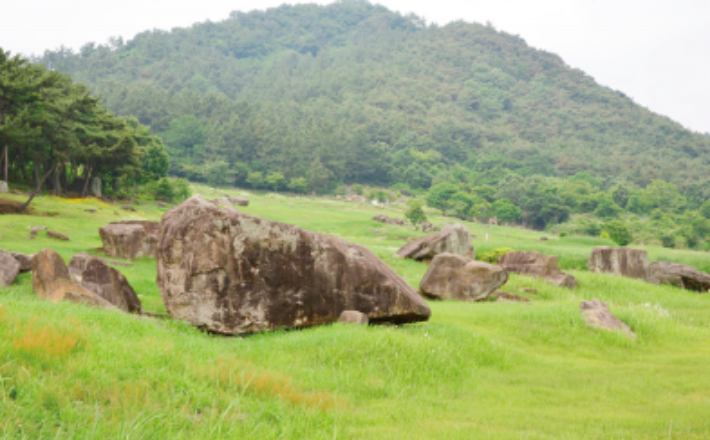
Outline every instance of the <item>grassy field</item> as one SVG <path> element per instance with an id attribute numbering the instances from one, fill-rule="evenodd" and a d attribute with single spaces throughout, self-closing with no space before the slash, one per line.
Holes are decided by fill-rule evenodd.
<path id="1" fill-rule="evenodd" d="M 429 322 L 399 327 L 334 325 L 234 338 L 211 336 L 178 322 L 153 320 L 66 303 L 50 304 L 34 297 L 29 273 L 20 276 L 16 285 L 0 291 L 0 439 L 243 439 L 687 439 L 710 439 L 710 295 L 587 272 L 585 263 L 593 246 L 612 244 L 602 239 L 552 236 L 543 243 L 540 232 L 468 223 L 477 253 L 500 247 L 538 251 L 560 256 L 560 265 L 576 276 L 581 286 L 571 291 L 515 274 L 501 290 L 519 294 L 524 286 L 536 288 L 530 303 L 485 303 L 429 302 L 433 315 Z M 252 204 L 243 211 L 361 243 L 374 251 L 416 288 L 426 269 L 425 264 L 393 258 L 395 251 L 412 237 L 424 235 L 406 227 L 386 225 L 370 220 L 378 212 L 402 218 L 398 205 L 386 209 L 334 200 L 195 188 L 207 198 L 223 194 L 248 195 Z M 146 203 L 132 213 L 96 200 L 79 201 L 40 197 L 33 216 L 0 216 L 0 248 L 31 253 L 52 246 L 68 261 L 74 253 L 102 246 L 96 229 L 110 221 L 141 218 L 157 220 L 165 210 Z M 638 335 L 635 339 L 585 326 L 579 312 L 579 301 L 595 297 L 604 301 Z M 148 310 L 164 311 L 155 282 L 155 261 L 144 258 L 130 268 L 121 268 Z M 650 260 L 679 261 L 710 272 L 708 254 L 649 247 Z M 27 239 L 31 225 L 45 225 L 70 237 L 68 242 L 49 239 L 41 232 L 36 240 Z M 454 221 L 430 214 L 435 224 Z"/>

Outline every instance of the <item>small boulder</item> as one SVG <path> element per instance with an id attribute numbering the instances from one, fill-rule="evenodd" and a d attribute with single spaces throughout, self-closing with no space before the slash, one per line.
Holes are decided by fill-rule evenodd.
<path id="1" fill-rule="evenodd" d="M 85 209 L 86 212 L 92 213 L 96 213 L 97 210 L 92 208 Z"/>
<path id="2" fill-rule="evenodd" d="M 8 191 L 8 185 L 6 181 L 0 181 L 0 193 L 7 193 Z"/>
<path id="3" fill-rule="evenodd" d="M 417 230 L 424 232 L 434 232 L 435 228 L 433 224 L 429 222 L 422 222 L 417 226 Z"/>
<path id="4" fill-rule="evenodd" d="M 443 253 L 450 253 L 474 258 L 474 250 L 468 230 L 463 225 L 457 224 L 448 225 L 442 230 L 410 242 L 397 251 L 397 256 L 405 258 L 409 258 L 417 260 L 431 260 L 437 255 Z"/>
<path id="5" fill-rule="evenodd" d="M 135 212 L 135 210 L 132 206 L 128 205 L 124 205 L 120 208 L 127 211 L 130 211 Z"/>
<path id="6" fill-rule="evenodd" d="M 367 248 L 338 238 L 304 230 L 295 226 L 271 221 L 235 210 L 219 209 L 200 196 L 194 196 L 163 215 L 157 254 L 157 282 L 166 310 L 175 318 L 212 332 L 231 335 L 258 332 L 283 328 L 297 328 L 335 322 L 344 310 L 357 310 L 368 315 L 370 322 L 408 323 L 427 320 L 431 312 L 425 301 L 391 268 Z"/>
<path id="7" fill-rule="evenodd" d="M 162 202 L 159 202 L 155 205 L 157 205 L 157 207 L 163 208 L 167 208 L 168 206 L 168 205 Z"/>
<path id="8" fill-rule="evenodd" d="M 20 264 L 13 256 L 10 252 L 0 249 L 0 287 L 8 287 L 13 284 L 17 276 L 20 272 Z"/>
<path id="9" fill-rule="evenodd" d="M 544 236 L 542 236 L 541 238 L 540 236 L 540 241 L 548 241 L 548 237 Z"/>
<path id="10" fill-rule="evenodd" d="M 382 215 L 377 215 L 372 218 L 372 220 L 383 223 L 387 224 L 398 225 L 409 225 L 409 223 L 403 220 L 399 219 L 390 218 L 386 215 L 380 214 Z"/>
<path id="11" fill-rule="evenodd" d="M 51 238 L 57 239 L 65 241 L 67 241 L 70 239 L 65 235 L 54 231 L 48 230 L 47 231 L 47 236 Z"/>
<path id="12" fill-rule="evenodd" d="M 239 197 L 229 197 L 228 199 L 233 205 L 238 206 L 248 206 L 249 204 L 249 200 Z"/>
<path id="13" fill-rule="evenodd" d="M 701 272 L 694 268 L 683 264 L 660 261 L 652 263 L 649 267 L 649 272 L 648 281 L 657 284 L 670 284 L 685 289 L 704 293 L 710 291 L 710 274 Z"/>
<path id="14" fill-rule="evenodd" d="M 558 266 L 558 257 L 543 254 L 533 251 L 509 251 L 500 257 L 498 264 L 506 270 L 520 274 L 541 278 L 551 283 L 562 287 L 573 288 L 577 286 L 577 281 L 573 276 L 560 270 Z"/>
<path id="15" fill-rule="evenodd" d="M 220 197 L 220 198 L 209 201 L 217 207 L 220 208 L 234 209 L 234 207 L 232 203 L 225 197 Z"/>
<path id="16" fill-rule="evenodd" d="M 478 301 L 484 299 L 491 293 L 508 281 L 508 273 L 500 267 L 483 262 L 473 260 L 464 256 L 448 253 L 443 253 L 435 256 L 421 282 L 419 288 L 420 294 L 429 298 L 436 299 L 468 301 Z"/>
<path id="17" fill-rule="evenodd" d="M 339 322 L 344 323 L 350 324 L 367 325 L 369 321 L 369 319 L 367 315 L 363 313 L 356 311 L 350 310 L 346 310 L 341 313 L 339 318 Z"/>
<path id="18" fill-rule="evenodd" d="M 23 273 L 31 271 L 32 267 L 32 260 L 35 254 L 27 255 L 21 253 L 15 252 L 11 252 L 11 254 L 16 260 L 20 265 L 20 272 Z"/>
<path id="19" fill-rule="evenodd" d="M 72 282 L 70 277 L 68 268 L 59 254 L 55 251 L 51 249 L 44 249 L 35 255 L 32 264 L 32 283 L 35 294 L 41 298 L 56 302 L 63 300 L 67 300 L 75 302 L 86 302 L 90 304 L 109 308 L 113 308 L 109 303 L 90 291 Z"/>
<path id="20" fill-rule="evenodd" d="M 601 328 L 610 330 L 621 331 L 631 337 L 635 337 L 635 335 L 628 326 L 613 315 L 609 310 L 606 304 L 597 299 L 593 299 L 590 301 L 581 301 L 580 308 L 582 314 L 585 318 L 588 325 L 597 328 Z"/>
<path id="21" fill-rule="evenodd" d="M 103 259 L 85 253 L 75 254 L 69 265 L 69 272 L 73 281 L 79 285 L 96 294 L 102 298 L 125 312 L 134 313 L 139 313 L 141 310 L 141 303 L 135 292 L 124 276 L 115 269 L 107 265 Z"/>
<path id="22" fill-rule="evenodd" d="M 594 248 L 588 260 L 589 271 L 613 274 L 619 276 L 634 278 L 645 280 L 648 278 L 649 266 L 647 254 L 645 250 L 622 247 L 609 247 L 604 246 Z"/>
<path id="23" fill-rule="evenodd" d="M 506 292 L 500 291 L 496 291 L 490 294 L 490 298 L 496 298 L 496 302 L 530 302 L 529 299 L 522 296 Z"/>
<path id="24" fill-rule="evenodd" d="M 114 257 L 130 259 L 135 259 L 141 257 L 155 257 L 156 248 L 158 239 L 159 224 L 157 222 L 139 221 L 129 221 L 109 224 L 100 228 L 99 232 L 102 240 L 104 252 L 109 256 Z"/>

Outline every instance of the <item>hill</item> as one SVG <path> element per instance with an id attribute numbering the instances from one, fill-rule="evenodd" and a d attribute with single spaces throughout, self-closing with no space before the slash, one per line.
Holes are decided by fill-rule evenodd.
<path id="1" fill-rule="evenodd" d="M 501 32 L 488 25 L 458 22 L 444 26 L 426 25 L 422 18 L 402 15 L 363 1 L 344 1 L 325 6 L 310 5 L 286 6 L 247 13 L 234 12 L 224 22 L 207 22 L 168 31 L 147 31 L 126 42 L 116 38 L 106 45 L 87 44 L 77 53 L 61 48 L 33 61 L 67 72 L 102 96 L 107 107 L 121 115 L 134 115 L 163 137 L 172 158 L 171 173 L 198 181 L 265 187 L 265 176 L 273 175 L 272 188 L 284 188 L 290 181 L 295 187 L 321 191 L 340 183 L 405 184 L 412 188 L 426 188 L 462 165 L 490 184 L 509 174 L 568 177 L 584 171 L 604 181 L 607 188 L 624 181 L 643 188 L 656 178 L 677 184 L 682 189 L 704 182 L 710 171 L 710 139 L 639 106 L 622 93 L 601 86 L 583 72 L 570 68 L 558 56 L 529 47 L 522 38 Z"/>
<path id="2" fill-rule="evenodd" d="M 548 236 L 549 240 L 540 242 L 541 232 L 467 223 L 477 255 L 499 247 L 536 250 L 559 256 L 561 266 L 575 276 L 581 285 L 572 291 L 513 273 L 503 290 L 529 296 L 531 303 L 474 303 L 428 301 L 433 313 L 430 322 L 398 327 L 329 325 L 289 332 L 273 332 L 241 338 L 217 337 L 172 320 L 152 320 L 70 303 L 53 304 L 39 299 L 32 291 L 31 274 L 21 274 L 18 283 L 0 293 L 0 438 L 63 439 L 119 438 L 388 439 L 476 438 L 507 439 L 709 438 L 710 432 L 707 422 L 710 319 L 708 295 L 590 272 L 584 266 L 592 247 L 612 243 L 598 238 Z M 428 266 L 392 257 L 393 253 L 411 237 L 424 235 L 405 226 L 387 225 L 370 220 L 377 213 L 401 218 L 401 204 L 383 208 L 322 198 L 216 190 L 201 186 L 193 189 L 210 198 L 223 194 L 247 196 L 251 202 L 244 212 L 338 236 L 367 246 L 416 288 Z M 91 198 L 78 200 L 39 195 L 34 204 L 36 215 L 0 215 L 1 247 L 30 254 L 46 247 L 54 248 L 68 261 L 73 254 L 101 246 L 97 228 L 113 220 L 159 219 L 166 210 L 151 203 L 137 204 L 133 213 Z M 596 296 L 636 332 L 637 339 L 586 326 L 579 312 L 579 302 Z M 157 289 L 155 260 L 139 258 L 132 267 L 120 267 L 148 310 L 164 311 Z M 706 253 L 647 247 L 651 259 L 677 261 L 710 271 Z M 27 226 L 43 225 L 69 236 L 69 241 L 52 240 L 42 233 L 34 240 L 27 239 Z M 435 225 L 452 220 L 427 212 Z"/>

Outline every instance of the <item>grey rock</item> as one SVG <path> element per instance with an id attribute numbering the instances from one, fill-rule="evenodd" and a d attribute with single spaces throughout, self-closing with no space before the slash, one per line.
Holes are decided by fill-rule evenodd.
<path id="1" fill-rule="evenodd" d="M 646 250 L 621 247 L 607 247 L 603 246 L 594 248 L 588 260 L 588 266 L 591 272 L 614 274 L 613 275 L 647 280 L 649 269 L 649 264 Z"/>
<path id="2" fill-rule="evenodd" d="M 635 335 L 628 326 L 613 315 L 609 310 L 606 304 L 597 299 L 593 299 L 590 301 L 582 301 L 580 305 L 580 309 L 583 316 L 585 317 L 587 324 L 593 327 L 617 331 L 620 331 L 631 337 L 635 337 Z"/>
<path id="3" fill-rule="evenodd" d="M 659 284 L 670 284 L 685 289 L 704 293 L 710 291 L 710 274 L 699 271 L 693 267 L 677 263 L 660 261 L 652 263 L 649 267 L 649 275 L 647 280 L 652 283 Z"/>
<path id="4" fill-rule="evenodd" d="M 372 220 L 383 223 L 387 224 L 398 225 L 409 225 L 409 223 L 403 220 L 399 219 L 390 218 L 386 215 L 380 214 L 382 215 L 377 215 L 372 218 Z"/>
<path id="5" fill-rule="evenodd" d="M 89 190 L 89 194 L 96 197 L 101 198 L 102 196 L 102 182 L 100 178 L 98 177 L 93 177 L 90 182 Z"/>
<path id="6" fill-rule="evenodd" d="M 369 319 L 367 315 L 363 313 L 357 311 L 349 310 L 344 310 L 340 315 L 338 321 L 342 323 L 355 324 L 362 325 L 366 325 L 369 323 Z"/>
<path id="7" fill-rule="evenodd" d="M 11 252 L 11 254 L 20 265 L 20 272 L 23 273 L 31 271 L 32 265 L 32 260 L 35 254 L 28 255 L 16 252 Z"/>
<path id="8" fill-rule="evenodd" d="M 0 181 L 0 193 L 8 193 L 8 185 L 6 181 Z"/>
<path id="9" fill-rule="evenodd" d="M 437 255 L 443 253 L 450 253 L 474 258 L 474 250 L 468 230 L 464 226 L 457 224 L 448 225 L 442 230 L 413 241 L 407 244 L 397 251 L 397 256 L 405 258 L 409 258 L 417 260 L 431 260 Z"/>
<path id="10" fill-rule="evenodd" d="M 483 262 L 473 260 L 464 256 L 448 253 L 443 253 L 435 256 L 430 265 L 420 284 L 419 290 L 422 295 L 434 299 L 469 301 L 478 301 L 484 299 L 493 292 L 508 281 L 508 273 L 500 267 Z"/>
<path id="11" fill-rule="evenodd" d="M 8 287 L 13 284 L 17 276 L 20 272 L 20 264 L 13 256 L 10 252 L 0 249 L 0 287 Z"/>
<path id="12" fill-rule="evenodd" d="M 371 322 L 387 322 L 402 323 L 428 320 L 431 312 L 421 297 L 395 272 L 368 249 L 341 239 L 304 230 L 295 226 L 266 220 L 234 210 L 218 208 L 199 196 L 194 196 L 165 214 L 161 223 L 157 253 L 158 273 L 157 282 L 166 310 L 175 318 L 212 332 L 226 334 L 242 334 L 276 329 L 305 327 L 337 321 L 344 310 L 357 310 L 366 314 Z"/>
<path id="13" fill-rule="evenodd" d="M 159 223 L 155 222 L 141 221 L 129 221 L 125 222 L 117 222 L 104 226 L 99 229 L 99 233 L 101 237 L 104 251 L 107 256 L 130 259 L 134 259 L 142 257 L 155 257 L 158 238 Z"/>
<path id="14" fill-rule="evenodd" d="M 575 278 L 559 269 L 558 264 L 558 257 L 543 254 L 533 251 L 513 251 L 504 253 L 500 258 L 498 264 L 507 271 L 530 276 L 541 278 L 548 282 L 562 287 L 573 288 L 578 284 Z"/>
<path id="15" fill-rule="evenodd" d="M 57 239 L 65 241 L 68 241 L 69 239 L 66 235 L 59 233 L 55 231 L 47 230 L 47 236 L 51 238 Z"/>
<path id="16" fill-rule="evenodd" d="M 234 205 L 237 206 L 248 206 L 249 204 L 249 200 L 239 197 L 231 197 L 227 199 Z"/>
<path id="17" fill-rule="evenodd" d="M 141 313 L 141 303 L 134 290 L 123 275 L 115 269 L 107 265 L 103 259 L 81 252 L 73 257 L 68 267 L 71 278 L 77 284 L 99 296 L 121 310 L 131 313 Z"/>

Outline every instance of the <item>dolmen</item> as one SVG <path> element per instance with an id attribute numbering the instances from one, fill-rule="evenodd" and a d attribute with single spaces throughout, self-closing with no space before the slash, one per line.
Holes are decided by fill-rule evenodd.
<path id="1" fill-rule="evenodd" d="M 99 228 L 99 233 L 101 237 L 104 251 L 107 256 L 129 259 L 136 259 L 142 257 L 155 257 L 158 238 L 159 223 L 146 221 L 126 221 L 122 222 L 115 222 Z"/>
<path id="2" fill-rule="evenodd" d="M 593 299 L 590 301 L 582 301 L 580 304 L 580 310 L 587 324 L 592 327 L 616 331 L 620 331 L 630 337 L 635 337 L 635 335 L 628 326 L 611 313 L 607 305 L 598 299 Z"/>
<path id="3" fill-rule="evenodd" d="M 685 289 L 704 293 L 710 291 L 710 274 L 701 272 L 694 268 L 683 264 L 660 261 L 650 264 L 647 281 L 656 284 L 670 284 Z"/>
<path id="4" fill-rule="evenodd" d="M 578 284 L 575 278 L 559 269 L 558 264 L 558 257 L 543 254 L 533 251 L 513 251 L 504 253 L 500 258 L 498 264 L 507 271 L 539 278 L 561 287 L 574 288 Z"/>
<path id="5" fill-rule="evenodd" d="M 343 311 L 352 310 L 366 314 L 370 323 L 386 322 L 404 323 L 428 320 L 431 313 L 425 301 L 392 269 L 365 247 L 334 237 L 307 231 L 292 225 L 270 221 L 235 210 L 218 208 L 197 194 L 166 213 L 161 221 L 157 253 L 158 287 L 166 309 L 172 317 L 211 332 L 230 335 L 313 326 L 337 321 Z"/>
<path id="6" fill-rule="evenodd" d="M 645 250 L 623 247 L 613 247 L 601 246 L 593 249 L 588 261 L 588 267 L 592 272 L 613 274 L 614 275 L 639 279 L 646 280 L 648 276 L 649 268 L 647 253 Z"/>
<path id="7" fill-rule="evenodd" d="M 443 253 L 435 256 L 430 265 L 420 284 L 420 294 L 428 298 L 445 300 L 478 301 L 485 299 L 508 281 L 508 274 L 503 268 L 483 262 L 473 260 L 465 256 L 449 253 Z"/>
<path id="8" fill-rule="evenodd" d="M 415 240 L 407 244 L 397 251 L 397 256 L 404 258 L 408 258 L 420 261 L 430 261 L 437 255 L 443 253 L 450 253 L 468 257 L 474 259 L 474 250 L 468 229 L 462 225 L 458 224 L 448 225 L 440 231 Z"/>
<path id="9" fill-rule="evenodd" d="M 69 273 L 73 282 L 96 294 L 121 310 L 130 313 L 138 313 L 142 311 L 141 303 L 137 295 L 124 276 L 115 269 L 107 265 L 103 259 L 86 253 L 80 253 L 73 256 L 68 267 Z"/>

